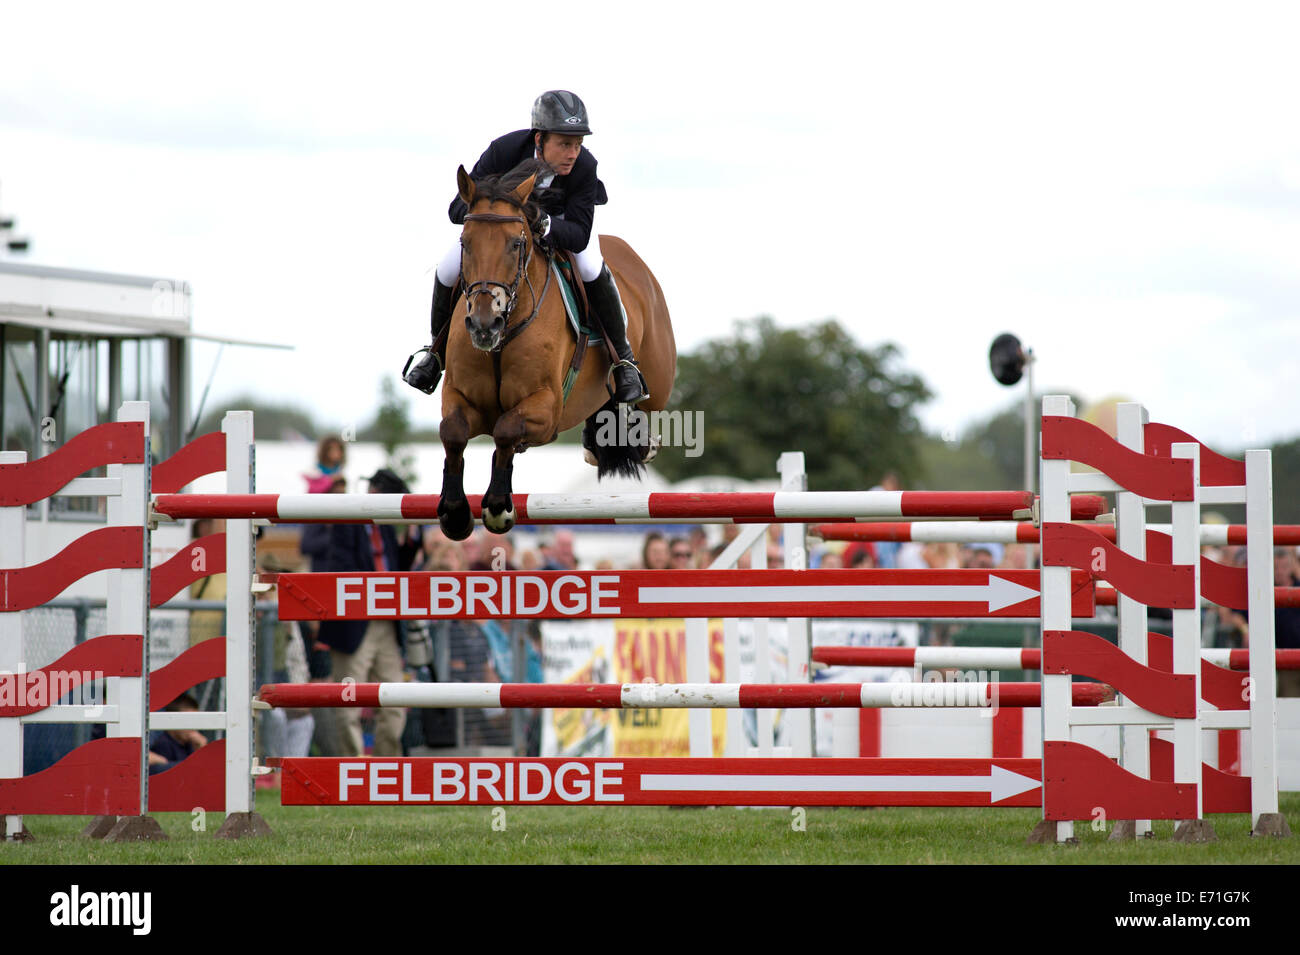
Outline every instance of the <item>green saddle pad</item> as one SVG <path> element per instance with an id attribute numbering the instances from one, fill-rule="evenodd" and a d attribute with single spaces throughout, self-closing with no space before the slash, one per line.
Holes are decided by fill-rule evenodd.
<path id="1" fill-rule="evenodd" d="M 575 336 L 586 335 L 589 346 L 601 344 L 603 339 L 600 331 L 582 323 L 579 318 L 579 307 L 573 284 L 575 280 L 568 262 L 564 260 L 562 264 L 560 259 L 553 257 L 550 261 L 550 266 L 563 300 L 568 321 Z"/>

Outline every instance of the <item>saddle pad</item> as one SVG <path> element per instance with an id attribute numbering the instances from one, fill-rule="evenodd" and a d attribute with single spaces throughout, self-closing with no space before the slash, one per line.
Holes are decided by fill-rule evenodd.
<path id="1" fill-rule="evenodd" d="M 582 326 L 579 319 L 579 310 L 575 292 L 571 283 L 571 272 L 560 267 L 556 258 L 552 258 L 549 263 L 563 300 L 568 321 L 575 337 L 586 334 L 589 345 L 599 345 L 603 341 L 600 331 Z"/>

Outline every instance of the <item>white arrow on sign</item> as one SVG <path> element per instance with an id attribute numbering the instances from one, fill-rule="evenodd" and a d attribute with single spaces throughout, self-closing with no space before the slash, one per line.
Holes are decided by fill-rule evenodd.
<path id="1" fill-rule="evenodd" d="M 747 793 L 770 792 L 874 792 L 990 793 L 990 802 L 995 803 L 1041 787 L 1041 781 L 993 765 L 988 775 L 879 775 L 780 775 L 738 774 L 732 775 L 642 774 L 639 788 L 644 792 L 730 792 Z"/>
<path id="2" fill-rule="evenodd" d="M 957 585 L 813 585 L 746 587 L 728 586 L 640 587 L 637 600 L 642 604 L 740 603 L 745 604 L 853 602 L 909 603 L 914 602 L 987 602 L 989 613 L 1038 597 L 1039 591 L 991 574 L 985 584 Z"/>

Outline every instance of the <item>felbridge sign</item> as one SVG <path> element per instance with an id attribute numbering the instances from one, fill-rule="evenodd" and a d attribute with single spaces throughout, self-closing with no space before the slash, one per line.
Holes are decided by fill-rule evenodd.
<path id="1" fill-rule="evenodd" d="M 773 570 L 620 571 L 343 573 L 279 574 L 279 618 L 287 620 L 441 619 L 624 617 L 637 618 L 674 617 L 997 617 L 1030 618 L 1039 616 L 1039 572 L 1031 570 Z M 1073 573 L 1073 615 L 1092 616 L 1094 591 L 1087 573 Z"/>

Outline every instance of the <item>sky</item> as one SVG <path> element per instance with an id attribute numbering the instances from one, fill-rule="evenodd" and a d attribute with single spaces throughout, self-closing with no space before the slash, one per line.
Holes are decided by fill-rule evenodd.
<path id="1" fill-rule="evenodd" d="M 1119 395 L 1226 451 L 1300 435 L 1300 125 L 1296 121 L 1298 8 L 1280 3 L 716 3 L 594 4 L 581 0 L 552 9 L 532 3 L 365 5 L 4 4 L 0 17 L 0 208 L 33 243 L 25 262 L 189 281 L 197 331 L 296 345 L 292 352 L 226 347 L 212 379 L 209 407 L 244 391 L 305 407 L 323 424 L 359 425 L 373 417 L 381 381 L 427 340 L 432 269 L 459 234 L 446 217 L 458 165 L 471 166 L 493 137 L 527 126 L 532 99 L 546 88 L 572 89 L 586 101 L 594 133 L 587 140 L 611 199 L 596 215 L 596 230 L 626 238 L 656 274 L 667 295 L 680 353 L 734 333 L 735 322 L 767 314 L 786 328 L 837 318 L 865 348 L 896 343 L 901 367 L 921 375 L 936 395 L 920 412 L 927 429 L 952 437 L 1023 397 L 991 379 L 986 352 L 996 334 L 1012 331 L 1036 352 L 1035 387 L 1098 401 Z M 194 400 L 212 374 L 217 345 L 194 346 Z M 403 386 L 417 424 L 437 424 L 438 402 Z"/>

